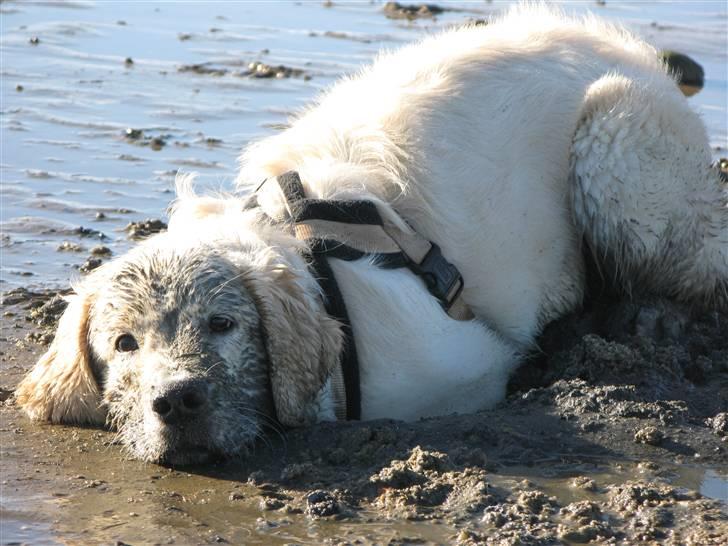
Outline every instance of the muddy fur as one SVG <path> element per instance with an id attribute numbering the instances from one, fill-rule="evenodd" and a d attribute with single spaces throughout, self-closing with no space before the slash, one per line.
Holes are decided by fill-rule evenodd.
<path id="1" fill-rule="evenodd" d="M 23 382 L 17 393 L 19 402 L 32 411 L 36 407 L 51 414 L 35 414 L 37 418 L 59 421 L 97 424 L 104 421 L 118 432 L 119 436 L 134 455 L 145 460 L 182 464 L 196 461 L 205 453 L 235 455 L 253 442 L 271 412 L 266 351 L 262 340 L 261 321 L 252 296 L 244 286 L 241 270 L 209 249 L 199 248 L 180 254 L 165 253 L 163 245 L 142 248 L 130 259 L 106 268 L 89 278 L 72 298 L 54 342 L 31 381 Z M 208 410 L 196 420 L 183 427 L 164 427 L 152 410 L 152 401 L 166 382 L 203 379 L 210 387 Z M 66 369 L 56 353 L 69 346 L 83 358 L 87 376 L 77 389 L 87 389 L 82 408 L 78 402 L 62 405 L 44 385 L 59 383 L 58 373 Z M 115 351 L 115 341 L 123 332 L 138 336 L 141 350 L 129 352 Z M 212 333 L 206 324 L 210 316 L 228 316 L 236 324 L 231 332 Z M 103 385 L 103 396 L 98 392 L 96 385 Z M 77 363 L 68 371 L 81 369 Z"/>

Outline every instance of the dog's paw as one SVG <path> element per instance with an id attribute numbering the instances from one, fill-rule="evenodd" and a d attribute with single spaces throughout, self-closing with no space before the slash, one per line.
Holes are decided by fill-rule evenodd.
<path id="1" fill-rule="evenodd" d="M 637 336 L 650 339 L 654 341 L 676 341 L 683 337 L 690 322 L 690 316 L 689 311 L 679 304 L 664 300 L 650 302 L 620 302 L 608 305 L 601 310 L 599 321 L 603 334 L 609 338 L 618 340 L 633 336 Z"/>

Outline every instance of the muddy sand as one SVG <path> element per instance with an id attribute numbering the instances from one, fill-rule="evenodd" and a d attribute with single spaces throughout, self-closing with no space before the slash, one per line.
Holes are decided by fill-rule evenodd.
<path id="1" fill-rule="evenodd" d="M 12 389 L 52 338 L 52 329 L 64 305 L 57 293 L 18 289 L 5 294 L 2 343 L 1 428 L 4 524 L 3 543 L 191 544 L 201 543 L 318 544 L 558 544 L 563 543 L 728 544 L 728 315 L 715 312 L 694 314 L 667 302 L 593 303 L 585 310 L 551 325 L 540 340 L 541 352 L 532 357 L 512 380 L 508 399 L 496 409 L 471 415 L 427 419 L 414 423 L 391 421 L 332 423 L 294 431 L 271 431 L 249 457 L 197 467 L 169 468 L 133 461 L 116 441 L 112 431 L 33 424 L 14 407 Z"/>

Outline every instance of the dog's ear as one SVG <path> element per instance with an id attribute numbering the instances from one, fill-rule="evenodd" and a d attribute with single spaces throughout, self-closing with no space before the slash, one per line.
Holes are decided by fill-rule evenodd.
<path id="1" fill-rule="evenodd" d="M 259 272 L 247 278 L 247 284 L 255 299 L 262 321 L 270 368 L 269 372 L 273 399 L 278 420 L 286 426 L 299 426 L 311 423 L 315 417 L 311 412 L 311 403 L 338 362 L 343 341 L 341 325 L 327 314 L 317 296 L 307 295 L 294 273 L 284 266 L 270 268 L 265 276 Z"/>
<path id="2" fill-rule="evenodd" d="M 69 298 L 69 303 L 60 320 L 54 340 L 49 348 L 15 390 L 17 403 L 34 419 L 59 423 L 84 424 L 104 424 L 107 411 L 100 405 L 101 399 L 99 388 L 93 372 L 88 341 L 88 326 L 91 295 L 74 295 Z"/>

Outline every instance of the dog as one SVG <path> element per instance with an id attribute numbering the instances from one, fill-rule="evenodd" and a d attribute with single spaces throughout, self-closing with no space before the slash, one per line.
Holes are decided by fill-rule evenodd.
<path id="1" fill-rule="evenodd" d="M 404 420 L 490 408 L 504 398 L 507 379 L 547 323 L 581 306 L 585 291 L 585 252 L 626 296 L 642 292 L 699 306 L 727 307 L 728 301 L 728 214 L 726 191 L 712 162 L 706 132 L 652 47 L 620 28 L 590 17 L 578 21 L 542 7 L 521 7 L 488 24 L 451 29 L 380 57 L 372 65 L 334 85 L 284 131 L 248 146 L 241 158 L 238 193 L 221 197 L 195 195 L 187 178 L 180 179 L 168 229 L 87 275 L 75 288 L 51 346 L 17 388 L 17 401 L 34 420 L 108 426 L 117 430 L 130 452 L 142 460 L 178 465 L 244 454 L 269 425 L 300 426 L 338 417 L 334 378 L 349 344 L 356 344 L 358 415 L 362 419 L 391 418 Z M 332 315 L 306 240 L 293 234 L 294 208 L 279 180 L 293 172 L 306 198 L 330 204 L 364 203 L 398 233 L 426 240 L 441 253 L 437 262 L 463 280 L 458 295 L 474 318 L 456 321 L 412 267 L 386 267 L 369 253 L 354 259 L 325 259 L 348 312 Z"/>

